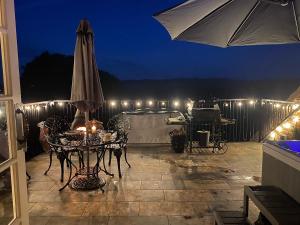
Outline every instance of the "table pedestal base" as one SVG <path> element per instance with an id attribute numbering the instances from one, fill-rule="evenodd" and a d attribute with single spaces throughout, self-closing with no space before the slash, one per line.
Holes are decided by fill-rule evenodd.
<path id="1" fill-rule="evenodd" d="M 76 176 L 69 185 L 70 187 L 71 188 L 75 190 L 83 190 L 81 191 L 88 190 L 92 190 L 96 189 L 101 188 L 106 184 L 105 180 L 100 177 L 90 176 L 89 177 L 85 176 L 80 176 L 80 174 L 77 178 Z"/>

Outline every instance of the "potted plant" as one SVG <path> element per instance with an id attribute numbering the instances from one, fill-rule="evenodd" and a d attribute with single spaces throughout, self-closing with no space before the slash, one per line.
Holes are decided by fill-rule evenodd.
<path id="1" fill-rule="evenodd" d="M 183 128 L 179 129 L 175 129 L 168 134 L 170 134 L 172 149 L 177 153 L 183 153 L 184 151 L 186 140 L 186 134 Z"/>

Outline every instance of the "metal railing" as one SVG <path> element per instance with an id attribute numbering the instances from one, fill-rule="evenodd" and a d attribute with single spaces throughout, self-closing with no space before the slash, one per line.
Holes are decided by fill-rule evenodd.
<path id="1" fill-rule="evenodd" d="M 213 102 L 218 104 L 220 108 L 223 117 L 236 120 L 236 124 L 223 127 L 224 138 L 229 141 L 260 141 L 279 124 L 294 111 L 299 107 L 294 102 L 281 101 L 266 99 L 218 99 Z M 38 102 L 21 105 L 21 107 L 27 117 L 29 123 L 30 133 L 28 138 L 29 158 L 42 150 L 38 140 L 39 136 L 39 129 L 36 124 L 47 119 L 47 118 L 55 115 L 63 117 L 71 123 L 73 120 L 77 108 L 67 100 L 56 100 L 52 101 Z M 177 110 L 182 112 L 186 112 L 186 105 L 189 101 L 183 101 L 178 99 L 174 100 L 154 100 L 129 100 L 119 101 L 115 100 L 107 101 L 97 110 L 91 113 L 90 118 L 96 119 L 102 121 L 105 125 L 111 117 L 125 111 L 148 110 Z M 194 101 L 194 107 L 202 107 L 206 105 L 207 101 L 202 100 Z"/>

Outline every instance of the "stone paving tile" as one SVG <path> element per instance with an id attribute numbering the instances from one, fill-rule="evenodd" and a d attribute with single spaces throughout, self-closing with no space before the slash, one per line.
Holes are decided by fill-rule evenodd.
<path id="1" fill-rule="evenodd" d="M 134 217 L 110 217 L 109 220 L 108 225 L 168 225 L 168 218 L 165 216 L 136 216 Z"/>
<path id="2" fill-rule="evenodd" d="M 66 225 L 70 224 L 97 225 L 154 225 L 209 225 L 213 224 L 212 210 L 241 210 L 243 197 L 243 186 L 260 184 L 262 152 L 260 143 L 229 143 L 229 151 L 223 155 L 193 154 L 174 154 L 168 146 L 129 146 L 128 159 L 133 168 L 129 168 L 123 159 L 121 165 L 123 176 L 120 180 L 118 176 L 110 177 L 100 173 L 101 177 L 105 178 L 107 184 L 104 188 L 104 193 L 98 190 L 83 192 L 77 192 L 67 188 L 61 192 L 57 191 L 64 183 L 60 183 L 60 170 L 58 162 L 54 156 L 53 165 L 47 176 L 42 175 L 48 166 L 48 156 L 43 153 L 27 163 L 27 170 L 33 178 L 28 184 L 29 190 L 29 206 L 32 225 Z M 118 171 L 114 157 L 112 163 L 108 170 L 116 175 Z M 250 215 L 254 222 L 258 212 L 252 205 Z M 68 177 L 68 169 L 65 168 L 65 182 Z M 94 160 L 91 154 L 92 163 Z"/>
<path id="3" fill-rule="evenodd" d="M 214 221 L 213 216 L 199 216 L 201 217 L 195 216 L 188 217 L 184 216 L 168 216 L 169 224 L 170 225 L 213 225 L 214 223 Z"/>
<path id="4" fill-rule="evenodd" d="M 50 203 L 38 203 L 33 206 L 29 212 L 30 217 L 31 216 L 79 216 L 83 215 L 84 211 L 88 204 L 87 202 L 81 203 L 60 203 L 52 202 Z"/>
<path id="5" fill-rule="evenodd" d="M 209 191 L 201 190 L 164 190 L 165 196 L 166 201 L 177 201 L 182 202 L 189 201 L 187 202 L 198 201 L 203 201 L 205 202 L 213 200 L 213 196 L 212 195 Z"/>

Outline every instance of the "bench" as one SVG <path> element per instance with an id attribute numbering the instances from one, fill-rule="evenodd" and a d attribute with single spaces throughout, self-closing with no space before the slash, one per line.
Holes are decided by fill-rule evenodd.
<path id="1" fill-rule="evenodd" d="M 233 211 L 214 211 L 215 225 L 250 225 L 250 224 L 247 219 L 246 216 L 243 215 L 243 212 Z"/>
<path id="2" fill-rule="evenodd" d="M 300 204 L 295 200 L 278 187 L 272 186 L 244 186 L 244 206 L 243 210 L 244 210 L 243 214 L 248 217 L 249 203 L 249 198 L 253 202 L 267 220 L 273 225 L 300 225 Z"/>

